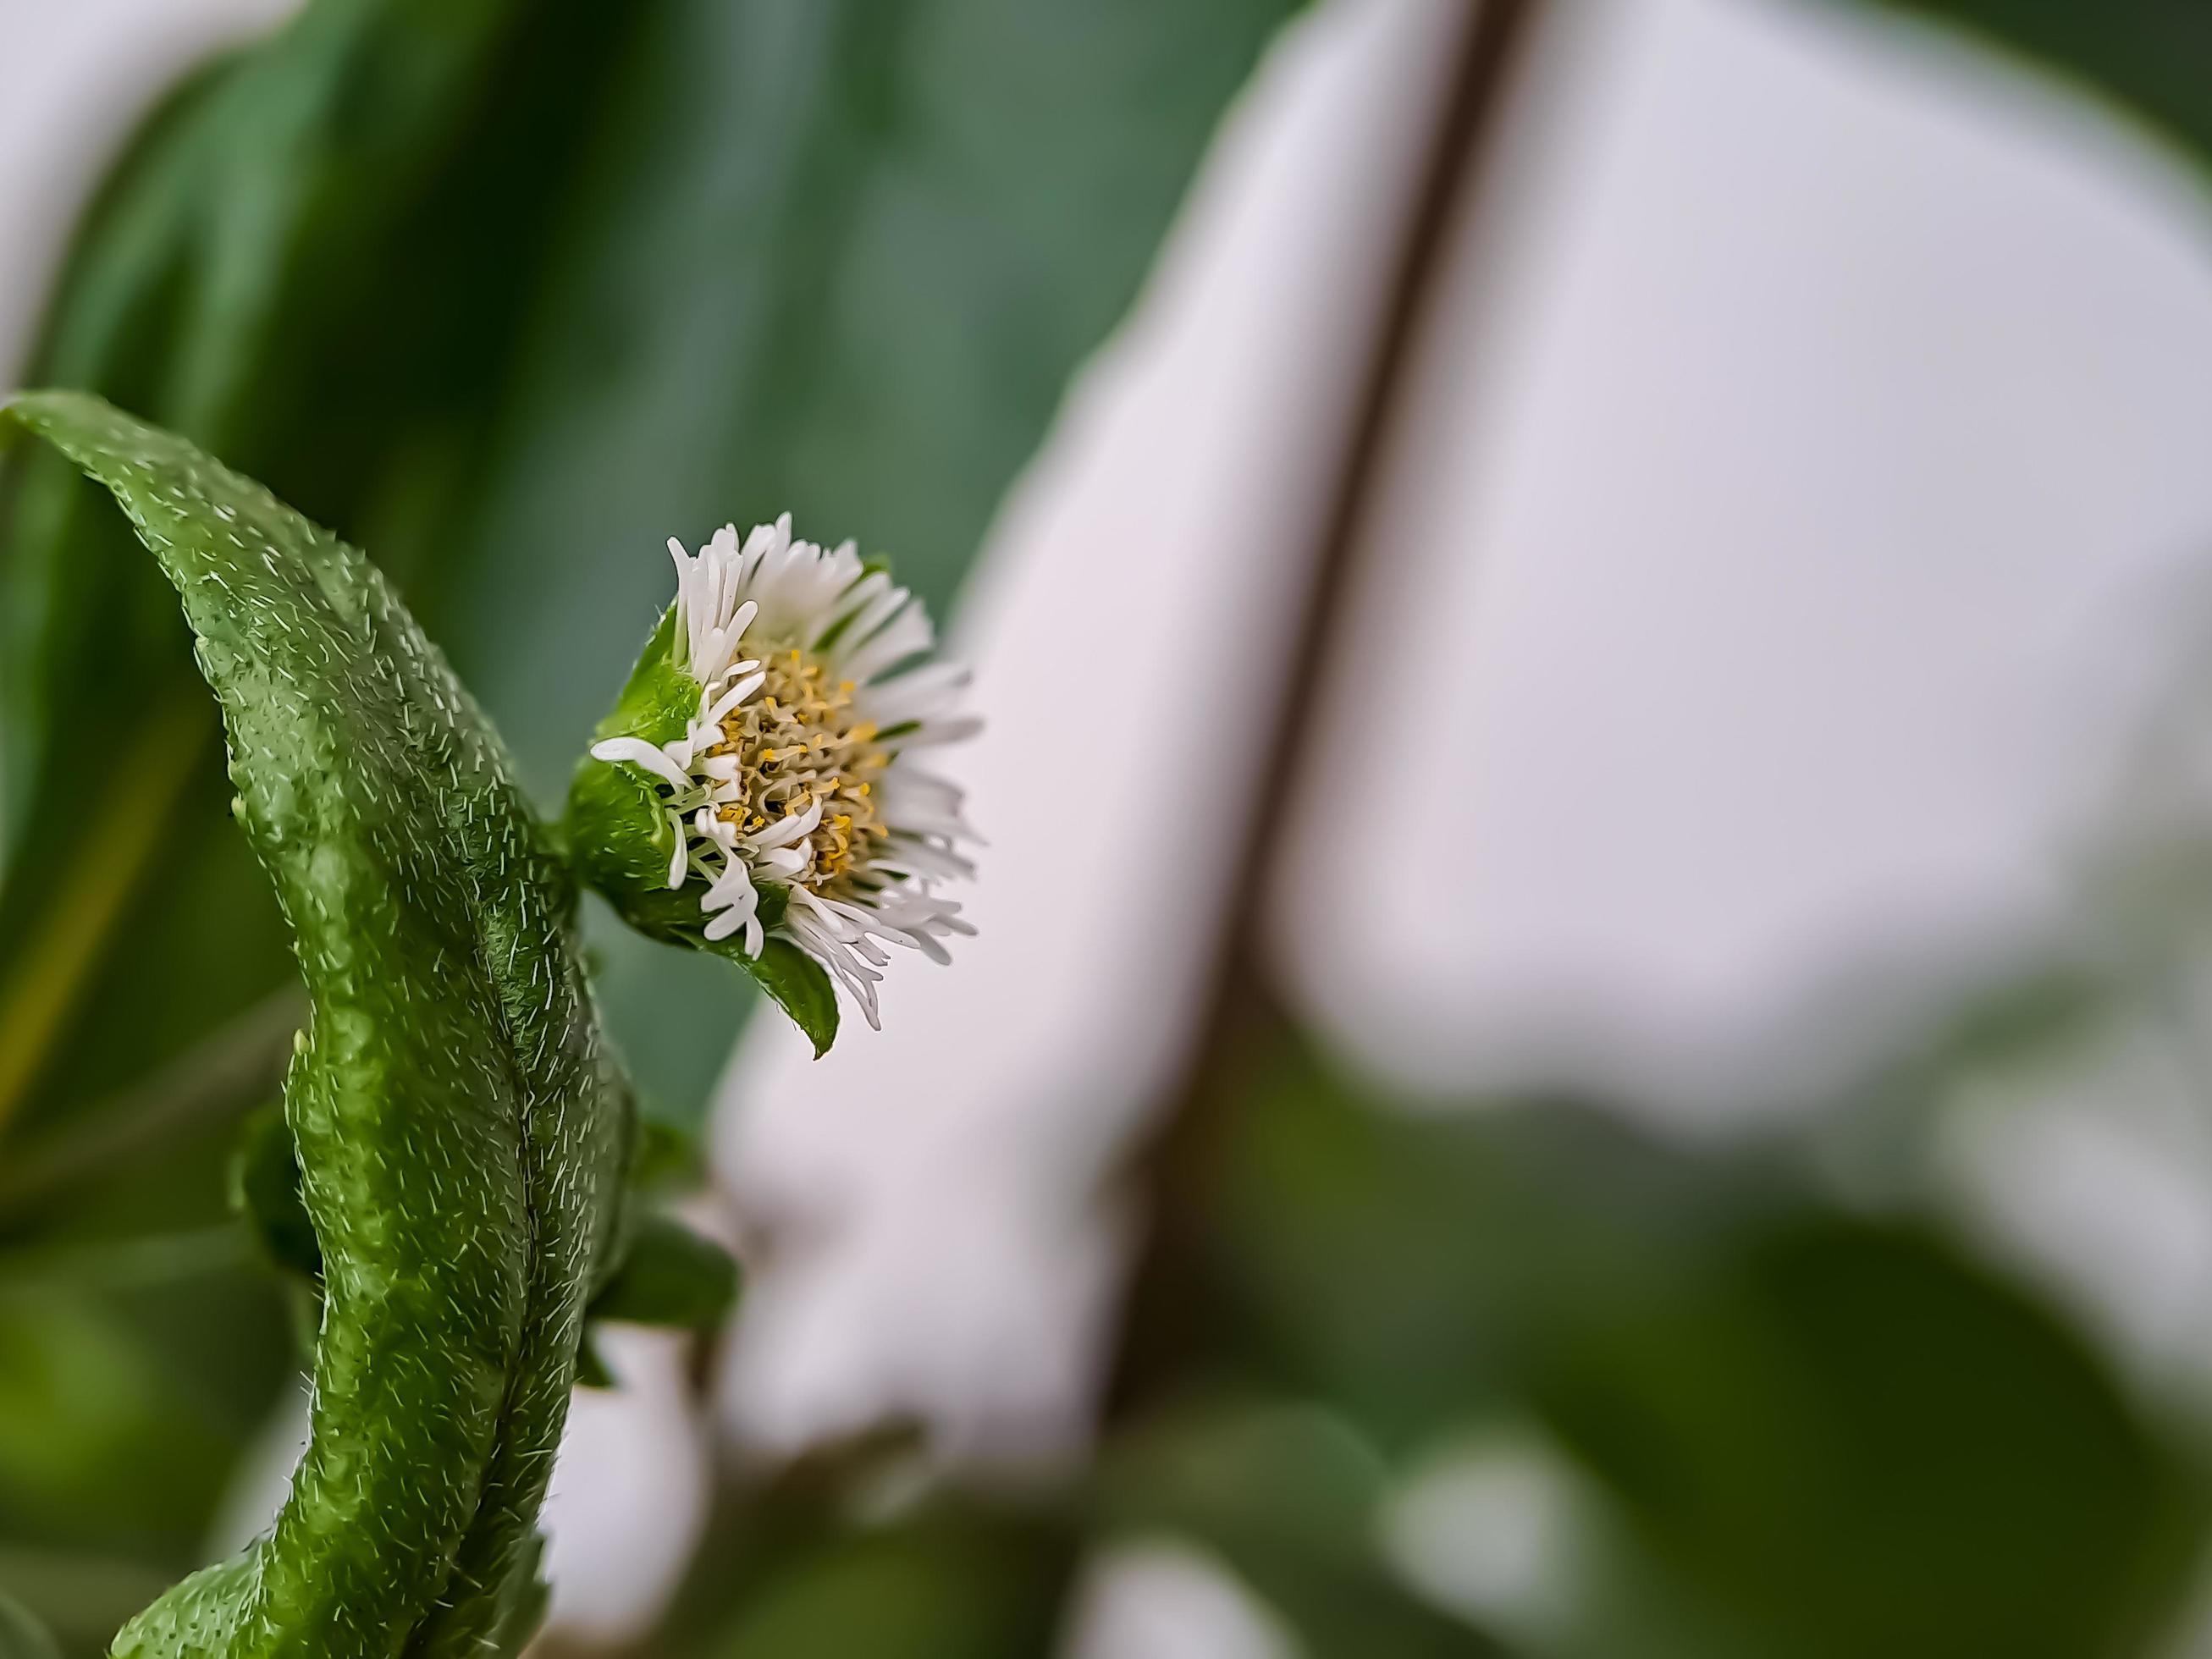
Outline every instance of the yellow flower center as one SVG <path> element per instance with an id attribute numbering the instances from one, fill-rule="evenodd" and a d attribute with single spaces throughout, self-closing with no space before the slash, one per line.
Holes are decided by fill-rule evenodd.
<path id="1" fill-rule="evenodd" d="M 889 835 L 877 811 L 875 783 L 892 756 L 876 743 L 876 726 L 854 718 L 853 681 L 830 679 L 822 664 L 800 649 L 788 647 L 762 656 L 764 685 L 757 695 L 723 720 L 721 741 L 706 752 L 738 757 L 741 797 L 715 810 L 748 836 L 822 803 L 821 821 L 806 839 L 813 853 L 811 872 L 801 880 L 814 891 L 835 889 L 866 868 L 873 847 Z"/>

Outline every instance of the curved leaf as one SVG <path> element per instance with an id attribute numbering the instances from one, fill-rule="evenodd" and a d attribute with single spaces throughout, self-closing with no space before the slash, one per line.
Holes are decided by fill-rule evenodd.
<path id="1" fill-rule="evenodd" d="M 33 378 L 100 392 L 222 456 L 319 520 L 368 545 L 435 639 L 441 595 L 466 552 L 453 544 L 550 228 L 562 214 L 597 95 L 646 9 L 573 0 L 311 0 L 285 27 L 196 76 L 152 115 L 89 204 L 42 325 Z M 0 793 L 8 836 L 0 868 L 0 1142 L 13 1227 L 132 1230 L 151 1212 L 178 1227 L 215 1221 L 234 1120 L 272 1096 L 286 1054 L 202 1072 L 188 1113 L 164 1109 L 158 1152 L 107 1109 L 154 1101 L 297 983 L 286 928 L 251 852 L 230 821 L 216 719 L 196 678 L 172 592 L 106 498 L 58 457 L 30 446 L 0 484 Z M 219 1420 L 225 1450 L 250 1436 L 291 1371 L 282 1312 L 307 1299 L 244 1269 L 177 1295 L 112 1310 L 138 1351 L 142 1382 L 180 1417 Z M 0 1508 L 14 1538 L 167 1561 L 195 1559 L 228 1483 L 229 1458 L 209 1453 L 129 1465 L 105 1451 L 132 1423 L 100 1421 L 88 1405 L 75 1441 L 40 1435 L 46 1460 L 76 1467 L 65 1510 L 0 1475 Z M 68 1189 L 27 1194 L 14 1179 L 51 1170 L 42 1154 L 89 1148 L 103 1135 L 129 1155 L 76 1162 Z M 80 831 L 88 805 L 142 831 L 94 843 Z"/>
<path id="2" fill-rule="evenodd" d="M 588 1312 L 594 1320 L 696 1329 L 709 1328 L 726 1317 L 737 1300 L 740 1281 L 737 1264 L 725 1249 L 672 1218 L 654 1215 L 641 1221 L 620 1267 L 592 1302 Z"/>
<path id="3" fill-rule="evenodd" d="M 78 393 L 20 397 L 6 411 L 111 490 L 181 598 L 200 666 L 222 707 L 237 813 L 289 922 L 313 1009 L 286 1083 L 285 1106 L 324 1261 L 326 1306 L 316 1358 L 312 1438 L 273 1531 L 250 1554 L 188 1580 L 125 1629 L 115 1650 L 125 1655 L 476 1653 L 506 1626 L 564 1414 L 587 1291 L 611 1238 L 627 1109 L 572 942 L 573 895 L 490 731 L 438 655 L 360 554 L 185 444 Z"/>
<path id="4" fill-rule="evenodd" d="M 372 542 L 411 602 L 434 596 L 454 560 L 435 532 L 459 521 L 546 234 L 556 215 L 600 66 L 619 59 L 633 12 L 572 0 L 318 0 L 269 39 L 197 75 L 151 118 L 91 205 L 56 289 L 33 364 L 37 380 L 97 392 L 218 453 L 319 520 Z M 215 736 L 165 586 L 102 499 L 57 458 L 37 453 L 0 499 L 0 1126 L 56 1119 L 140 1082 L 292 980 L 284 932 L 252 859 L 228 824 Z M 69 827 L 90 785 L 83 756 L 133 748 L 128 816 L 149 833 L 105 844 L 94 860 Z M 118 920 L 156 869 L 177 900 L 123 931 Z"/>

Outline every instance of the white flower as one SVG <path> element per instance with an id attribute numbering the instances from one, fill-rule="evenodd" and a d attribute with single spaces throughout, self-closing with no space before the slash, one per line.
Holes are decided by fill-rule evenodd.
<path id="1" fill-rule="evenodd" d="M 981 722 L 956 710 L 968 673 L 950 665 L 916 664 L 934 641 L 924 607 L 881 571 L 865 568 L 851 541 L 831 551 L 793 538 L 788 514 L 738 540 L 734 526 L 723 527 L 696 557 L 671 538 L 678 574 L 674 641 L 676 665 L 699 684 L 698 708 L 681 738 L 659 745 L 630 736 L 594 744 L 595 759 L 638 768 L 653 779 L 675 840 L 667 885 L 702 877 L 705 937 L 716 941 L 743 931 L 745 952 L 758 957 L 765 937 L 758 910 L 763 889 L 781 889 L 787 901 L 775 928 L 813 956 L 849 990 L 873 1026 L 887 943 L 949 961 L 942 939 L 974 931 L 936 890 L 939 882 L 975 873 L 957 846 L 975 838 L 962 817 L 959 790 L 913 763 L 914 751 L 971 736 Z"/>

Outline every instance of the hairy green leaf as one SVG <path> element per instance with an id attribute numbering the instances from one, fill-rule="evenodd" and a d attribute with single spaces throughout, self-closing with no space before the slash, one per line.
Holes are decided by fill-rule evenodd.
<path id="1" fill-rule="evenodd" d="M 216 452 L 378 555 L 509 735 L 535 787 L 558 788 L 623 660 L 619 616 L 646 623 L 665 594 L 661 538 L 793 507 L 806 522 L 901 548 L 902 574 L 939 610 L 1079 362 L 1127 307 L 1224 104 L 1294 0 L 312 0 L 299 23 L 179 93 L 136 142 L 79 239 L 34 365 L 40 380 L 102 392 Z M 0 890 L 0 1118 L 43 1115 L 126 1085 L 283 983 L 285 942 L 250 864 L 218 821 L 228 794 L 211 762 L 145 729 L 189 673 L 167 605 L 107 522 L 58 469 L 43 468 L 0 525 L 9 864 Z M 611 1018 L 667 1109 L 695 1115 L 727 1048 L 730 991 L 723 973 L 609 928 L 601 939 Z M 118 932 L 155 844 L 73 873 L 88 785 L 82 758 L 137 743 L 174 761 L 157 811 L 138 788 L 132 822 L 161 824 L 160 858 L 174 902 Z M 765 988 L 801 1019 L 827 1009 L 826 987 L 795 960 Z"/>
<path id="2" fill-rule="evenodd" d="M 185 443 L 77 393 L 19 397 L 6 410 L 111 490 L 179 596 L 226 726 L 236 811 L 290 925 L 312 1006 L 286 1085 L 285 1106 L 323 1258 L 325 1297 L 310 1443 L 274 1529 L 249 1555 L 188 1580 L 125 1630 L 118 1654 L 473 1654 L 496 1636 L 510 1610 L 565 1411 L 588 1288 L 612 1239 L 628 1100 L 603 1043 L 572 938 L 573 897 L 566 875 L 515 786 L 499 743 L 440 657 L 361 555 Z"/>

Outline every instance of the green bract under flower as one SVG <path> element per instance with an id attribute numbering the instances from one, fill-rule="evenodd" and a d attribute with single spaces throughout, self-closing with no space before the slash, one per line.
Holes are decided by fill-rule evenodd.
<path id="1" fill-rule="evenodd" d="M 939 884 L 974 874 L 959 847 L 971 840 L 957 787 L 915 763 L 916 751 L 969 736 L 980 723 L 957 708 L 967 672 L 926 660 L 934 637 L 922 605 L 846 544 L 832 551 L 793 538 L 788 515 L 744 538 L 727 526 L 695 556 L 672 539 L 678 592 L 578 777 L 569 816 L 578 866 L 638 926 L 661 937 L 719 948 L 759 964 L 778 939 L 797 947 L 843 985 L 874 1025 L 887 945 L 948 960 L 944 939 L 973 932 Z"/>

